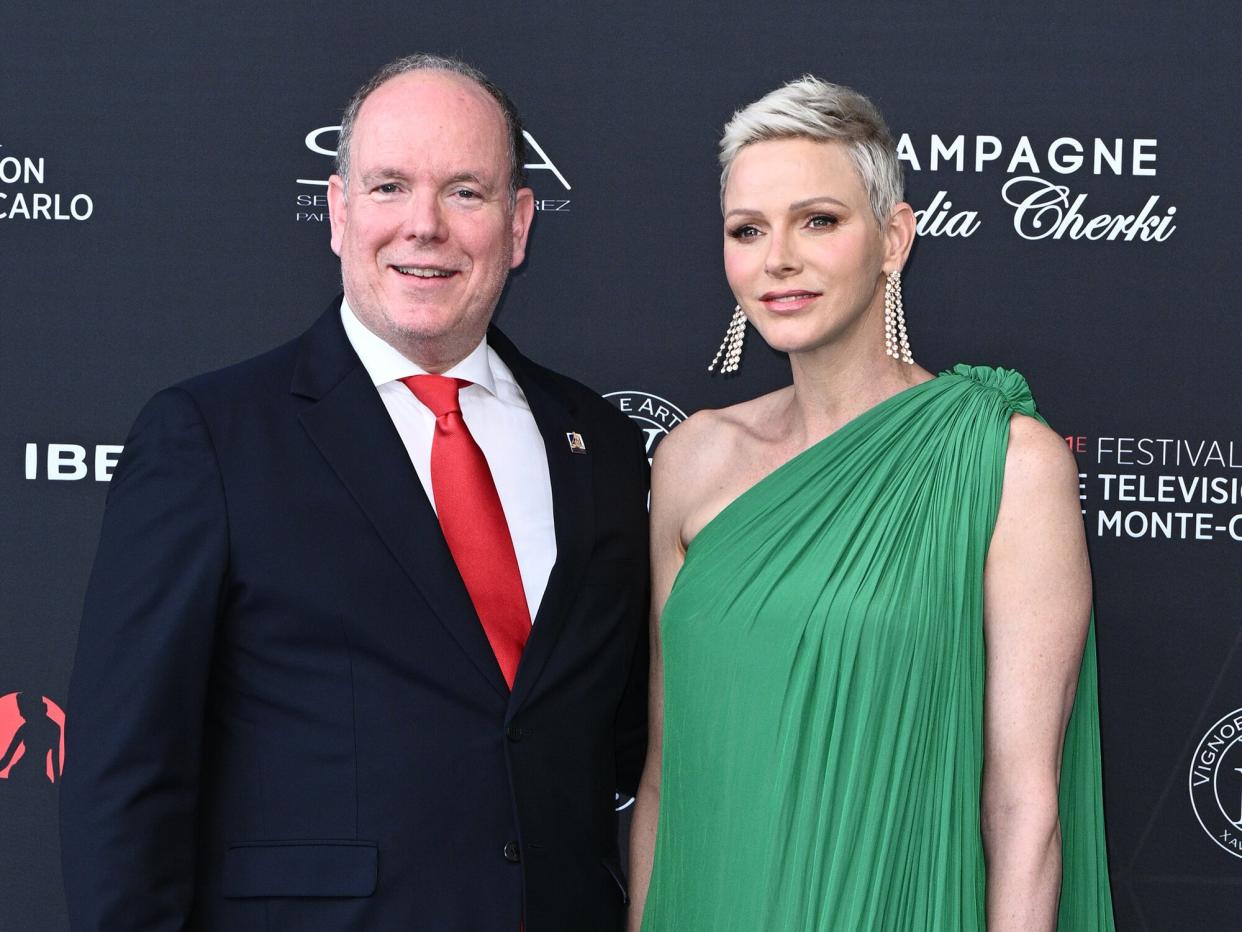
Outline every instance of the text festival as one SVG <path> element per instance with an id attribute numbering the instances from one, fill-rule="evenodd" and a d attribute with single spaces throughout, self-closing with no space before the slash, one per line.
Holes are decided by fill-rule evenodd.
<path id="1" fill-rule="evenodd" d="M 898 156 L 913 171 L 948 171 L 981 173 L 992 167 L 1002 167 L 1010 177 L 1001 188 L 1001 197 L 1013 210 L 1013 229 L 1026 240 L 1054 239 L 1165 242 L 1177 228 L 1173 221 L 1177 207 L 1157 208 L 1161 197 L 1152 194 L 1137 214 L 1088 214 L 1086 206 L 1088 195 L 1041 176 L 1046 170 L 1063 176 L 1089 170 L 1092 175 L 1155 176 L 1157 139 L 1093 139 L 1086 141 L 1063 136 L 1037 149 L 1025 134 L 1010 148 L 997 136 L 988 135 L 943 137 L 932 133 L 922 157 L 909 133 L 901 135 L 897 148 Z M 938 190 L 928 205 L 915 211 L 919 236 L 969 237 L 983 225 L 976 210 L 954 210 L 947 191 Z"/>
<path id="2" fill-rule="evenodd" d="M 1090 454 L 1093 445 L 1098 470 L 1093 479 L 1087 472 L 1079 472 L 1080 501 L 1099 500 L 1096 513 L 1095 532 L 1098 537 L 1208 541 L 1225 540 L 1242 543 L 1242 475 L 1218 474 L 1242 470 L 1242 449 L 1233 440 L 1100 436 L 1092 446 L 1087 437 L 1072 435 L 1065 438 L 1074 454 Z M 1172 470 L 1153 474 L 1144 469 Z"/>

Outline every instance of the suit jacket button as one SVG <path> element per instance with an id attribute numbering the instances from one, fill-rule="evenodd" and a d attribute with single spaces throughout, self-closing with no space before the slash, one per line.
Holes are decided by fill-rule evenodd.
<path id="1" fill-rule="evenodd" d="M 511 863 L 518 863 L 520 860 L 520 852 L 517 842 L 511 841 L 504 845 L 503 853 L 506 860 Z"/>
<path id="2" fill-rule="evenodd" d="M 510 741 L 517 742 L 522 740 L 523 730 L 515 724 L 511 724 L 507 727 L 506 732 L 507 736 Z"/>

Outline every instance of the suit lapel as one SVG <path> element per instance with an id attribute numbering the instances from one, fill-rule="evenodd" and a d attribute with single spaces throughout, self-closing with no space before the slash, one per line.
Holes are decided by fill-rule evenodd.
<path id="1" fill-rule="evenodd" d="M 575 418 L 575 413 L 539 368 L 523 357 L 499 331 L 494 328 L 489 332 L 489 342 L 513 373 L 525 395 L 543 440 L 548 463 L 554 510 L 554 527 L 557 555 L 519 666 L 509 707 L 510 717 L 530 694 L 549 658 L 567 620 L 572 602 L 577 593 L 576 580 L 580 578 L 591 548 L 594 532 L 594 502 L 591 461 L 591 434 Z M 587 453 L 575 453 L 570 448 L 568 436 L 570 432 L 584 433 Z"/>
<path id="2" fill-rule="evenodd" d="M 504 697 L 509 691 L 444 539 L 437 519 L 382 400 L 349 343 L 339 320 L 339 300 L 304 337 L 291 389 L 293 393 L 315 401 L 301 413 L 300 420 L 313 441 L 422 596 L 489 684 Z"/>

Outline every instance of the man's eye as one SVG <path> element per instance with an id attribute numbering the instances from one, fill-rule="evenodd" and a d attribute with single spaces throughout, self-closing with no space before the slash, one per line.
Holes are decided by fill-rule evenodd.
<path id="1" fill-rule="evenodd" d="M 477 199 L 481 196 L 476 191 L 466 188 L 456 190 L 455 194 L 459 199 L 468 200 Z"/>
<path id="2" fill-rule="evenodd" d="M 395 194 L 400 189 L 396 183 L 389 183 L 381 184 L 375 189 L 378 193 L 387 194 Z"/>

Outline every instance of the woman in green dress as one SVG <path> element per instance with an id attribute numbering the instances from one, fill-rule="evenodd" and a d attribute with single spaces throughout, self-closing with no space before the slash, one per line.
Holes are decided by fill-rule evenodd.
<path id="1" fill-rule="evenodd" d="M 664 440 L 655 458 L 652 496 L 653 586 L 651 742 L 632 829 L 633 929 L 648 932 L 820 932 L 824 930 L 1086 932 L 1113 929 L 1103 825 L 1090 577 L 1073 459 L 1062 440 L 1040 420 L 1024 379 L 1010 370 L 962 366 L 936 376 L 912 362 L 901 313 L 900 278 L 916 229 L 891 136 L 871 102 L 849 89 L 806 76 L 735 113 L 721 141 L 725 271 L 740 308 L 721 347 L 725 365 L 735 366 L 746 321 L 791 361 L 792 385 L 730 408 L 697 413 Z"/>

